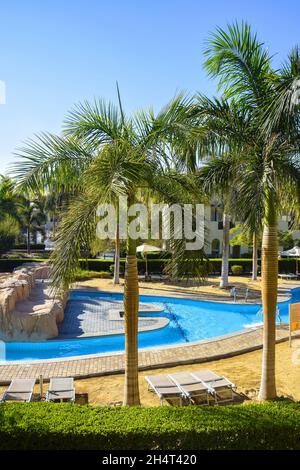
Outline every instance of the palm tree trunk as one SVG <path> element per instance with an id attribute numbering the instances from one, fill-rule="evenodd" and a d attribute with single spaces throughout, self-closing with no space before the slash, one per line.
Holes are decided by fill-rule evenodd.
<path id="1" fill-rule="evenodd" d="M 115 248 L 114 268 L 114 272 L 113 283 L 115 285 L 120 284 L 120 246 L 119 229 L 119 225 L 118 223 L 116 229 Z"/>
<path id="2" fill-rule="evenodd" d="M 257 243 L 257 234 L 254 230 L 253 235 L 253 244 L 252 263 L 252 280 L 257 280 L 257 274 L 258 262 Z"/>
<path id="3" fill-rule="evenodd" d="M 52 231 L 53 237 L 55 236 L 56 228 L 56 211 L 54 210 L 52 214 L 53 214 L 53 220 L 52 218 L 53 222 Z"/>
<path id="4" fill-rule="evenodd" d="M 262 300 L 264 321 L 263 334 L 263 348 L 262 369 L 261 382 L 259 394 L 259 400 L 265 400 L 274 399 L 276 395 L 275 370 L 275 356 L 276 324 L 277 295 L 278 277 L 278 247 L 277 222 L 276 213 L 273 200 L 269 197 L 265 222 L 263 230 L 262 251 Z"/>
<path id="5" fill-rule="evenodd" d="M 138 377 L 138 318 L 139 296 L 138 276 L 136 250 L 136 242 L 128 236 L 127 241 L 127 251 L 125 273 L 124 296 L 124 304 L 125 342 L 125 383 L 124 398 L 123 405 L 134 406 L 140 405 Z M 133 201 L 133 197 L 129 197 L 128 200 L 129 208 Z M 130 221 L 130 217 L 128 217 L 128 225 Z"/>
<path id="6" fill-rule="evenodd" d="M 228 286 L 229 263 L 229 239 L 230 221 L 230 217 L 226 212 L 224 209 L 223 216 L 223 235 L 222 258 L 222 266 L 221 271 L 220 288 L 224 288 Z"/>
<path id="7" fill-rule="evenodd" d="M 115 239 L 115 252 L 114 265 L 114 269 L 113 284 L 116 285 L 120 283 L 120 244 L 119 223 L 119 210 L 118 203 L 116 208 L 117 210 L 117 221 Z"/>

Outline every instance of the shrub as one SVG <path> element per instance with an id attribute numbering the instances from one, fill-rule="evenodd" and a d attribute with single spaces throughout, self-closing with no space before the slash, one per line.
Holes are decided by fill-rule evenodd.
<path id="1" fill-rule="evenodd" d="M 31 243 L 30 246 L 32 251 L 38 250 L 44 250 L 45 248 L 45 244 L 43 243 Z M 14 247 L 14 249 L 19 250 L 27 250 L 27 244 L 23 243 L 21 244 L 16 244 Z"/>
<path id="2" fill-rule="evenodd" d="M 13 217 L 6 213 L 0 222 L 0 254 L 5 252 L 11 248 L 12 248 L 19 233 L 20 228 L 18 223 Z"/>
<path id="3" fill-rule="evenodd" d="M 275 402 L 264 404 L 254 404 L 217 407 L 177 407 L 137 408 L 96 407 L 67 404 L 35 403 L 24 404 L 18 403 L 0 404 L 0 449 L 54 450 L 73 449 L 105 450 L 156 449 L 172 450 L 229 449 L 300 449 L 300 404 L 284 402 Z"/>
<path id="4" fill-rule="evenodd" d="M 105 271 L 101 271 L 98 273 L 98 277 L 104 279 L 108 279 L 112 277 L 111 272 Z"/>
<path id="5" fill-rule="evenodd" d="M 231 270 L 234 275 L 241 275 L 243 272 L 243 266 L 239 265 L 233 265 L 232 267 L 231 265 Z"/>
<path id="6" fill-rule="evenodd" d="M 99 259 L 82 259 L 80 262 L 80 268 L 84 270 L 99 272 L 104 271 L 109 272 L 114 261 Z M 7 259 L 0 259 L 0 272 L 13 271 L 14 268 L 29 260 L 23 258 L 17 257 L 19 258 Z M 167 259 L 148 259 L 148 271 L 151 273 L 162 273 L 167 262 Z M 279 259 L 279 273 L 285 273 L 296 272 L 296 259 Z M 243 267 L 243 274 L 249 274 L 252 269 L 252 259 L 240 258 L 238 259 L 230 259 L 229 264 L 230 270 L 233 265 L 239 265 Z M 221 274 L 221 266 L 222 260 L 219 258 L 213 258 L 209 260 L 210 273 L 217 274 Z M 144 274 L 145 270 L 145 261 L 142 259 L 138 259 L 138 266 L 139 274 Z M 120 272 L 121 274 L 125 272 L 125 260 L 121 258 L 120 265 Z M 30 261 L 45 261 L 40 257 L 38 258 L 30 258 Z M 258 260 L 259 268 L 260 270 L 260 260 Z M 299 267 L 300 265 L 300 259 L 299 261 Z"/>
<path id="7" fill-rule="evenodd" d="M 95 278 L 100 278 L 102 279 L 111 278 L 111 274 L 109 272 L 105 271 L 99 271 L 101 272 L 96 271 L 92 271 L 80 269 L 78 269 L 75 277 L 75 281 L 82 281 Z"/>
<path id="8" fill-rule="evenodd" d="M 38 258 L 15 258 L 13 259 L 0 259 L 0 272 L 12 272 L 16 267 L 20 266 L 26 262 L 38 262 L 45 261 L 44 259 Z"/>

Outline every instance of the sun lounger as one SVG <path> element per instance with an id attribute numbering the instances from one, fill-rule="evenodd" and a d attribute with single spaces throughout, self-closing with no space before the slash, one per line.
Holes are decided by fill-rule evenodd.
<path id="1" fill-rule="evenodd" d="M 36 380 L 34 379 L 15 379 L 11 381 L 11 382 L 8 388 L 4 393 L 3 397 L 1 401 L 18 401 L 31 402 L 32 398 L 33 391 Z"/>
<path id="2" fill-rule="evenodd" d="M 168 375 L 151 375 L 149 376 L 145 376 L 145 378 L 148 383 L 148 388 L 157 394 L 160 399 L 162 405 L 164 400 L 168 401 L 175 400 L 179 400 L 181 406 L 182 404 L 182 400 L 184 397 L 182 390 L 174 383 Z"/>
<path id="3" fill-rule="evenodd" d="M 170 374 L 169 376 L 174 383 L 181 389 L 183 393 L 190 402 L 202 402 L 207 405 L 209 405 L 209 395 L 211 391 L 209 386 L 200 379 L 196 377 L 191 373 L 187 372 L 180 372 L 178 373 Z"/>
<path id="4" fill-rule="evenodd" d="M 75 402 L 75 397 L 74 378 L 51 378 L 49 387 L 48 391 L 46 395 L 46 401 L 60 401 L 58 402 L 66 401 Z"/>
<path id="5" fill-rule="evenodd" d="M 196 379 L 200 380 L 204 383 L 210 388 L 211 392 L 214 397 L 216 404 L 229 401 L 233 401 L 234 397 L 234 391 L 236 387 L 233 383 L 229 381 L 226 377 L 220 376 L 209 370 L 202 370 L 198 371 L 192 372 L 192 374 Z"/>

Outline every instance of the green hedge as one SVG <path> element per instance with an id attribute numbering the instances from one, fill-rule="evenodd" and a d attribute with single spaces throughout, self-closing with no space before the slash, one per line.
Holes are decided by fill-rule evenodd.
<path id="1" fill-rule="evenodd" d="M 45 261 L 45 259 L 39 258 L 30 258 L 24 259 L 26 258 L 16 258 L 12 259 L 0 259 L 0 272 L 11 272 L 17 267 L 25 263 L 30 262 L 41 262 Z"/>
<path id="2" fill-rule="evenodd" d="M 80 262 L 80 268 L 85 270 L 94 271 L 109 271 L 111 265 L 113 265 L 113 260 L 91 259 L 86 260 L 82 259 Z M 15 267 L 19 266 L 25 262 L 32 261 L 46 261 L 41 258 L 32 259 L 16 258 L 14 259 L 0 259 L 0 272 L 11 272 Z M 231 267 L 238 264 L 243 267 L 243 274 L 249 274 L 252 269 L 252 260 L 247 258 L 237 258 L 235 259 L 230 259 L 229 262 L 230 273 L 232 274 Z M 279 259 L 279 273 L 295 273 L 297 267 L 295 259 Z M 148 269 L 149 273 L 162 273 L 167 260 L 165 259 L 148 259 Z M 218 258 L 208 260 L 210 261 L 210 272 L 213 274 L 220 274 L 222 260 Z M 138 269 L 140 274 L 144 274 L 145 270 L 145 261 L 142 259 L 138 259 Z M 125 268 L 125 260 L 121 258 L 120 265 L 120 272 L 124 274 Z M 258 260 L 259 268 L 261 260 Z M 299 270 L 300 268 L 300 258 L 299 260 Z"/>
<path id="3" fill-rule="evenodd" d="M 230 274 L 233 274 L 231 270 L 232 266 L 239 265 L 243 267 L 243 274 L 249 274 L 252 270 L 252 259 L 244 258 L 238 258 L 234 259 L 229 259 L 229 266 Z M 283 259 L 279 259 L 279 273 L 295 273 L 297 269 L 297 263 L 296 259 L 287 259 L 281 258 Z M 221 269 L 222 259 L 212 259 L 211 257 L 210 261 L 211 269 L 211 273 L 217 274 L 221 273 Z M 258 264 L 259 270 L 261 265 L 261 261 L 259 258 Z M 299 267 L 300 271 L 300 259 L 298 259 Z"/>
<path id="4" fill-rule="evenodd" d="M 45 248 L 45 244 L 43 243 L 36 243 L 38 244 L 31 243 L 30 245 L 30 249 L 33 250 L 44 250 Z M 13 249 L 18 250 L 27 250 L 27 244 L 23 243 L 25 244 L 20 244 L 14 245 Z"/>
<path id="5" fill-rule="evenodd" d="M 113 265 L 113 261 L 109 260 L 97 259 L 81 259 L 80 264 L 80 268 L 84 270 L 94 271 L 99 272 L 109 271 L 110 266 Z M 45 259 L 39 258 L 32 258 L 28 259 L 20 258 L 16 258 L 12 259 L 0 259 L 0 272 L 12 272 L 14 268 L 19 266 L 26 262 L 40 262 L 45 261 Z M 159 259 L 148 260 L 148 271 L 152 273 L 158 273 L 162 272 L 166 261 Z M 142 259 L 138 259 L 138 265 L 139 273 L 143 274 L 145 271 L 145 261 Z M 124 274 L 125 268 L 125 261 L 123 258 L 120 262 L 120 272 Z"/>
<path id="6" fill-rule="evenodd" d="M 51 450 L 58 449 L 130 450 L 147 449 L 177 450 L 224 449 L 300 449 L 300 404 L 281 402 L 276 403 L 239 405 L 218 407 L 199 407 L 195 406 L 183 407 L 132 408 L 95 407 L 66 404 L 34 403 L 28 404 L 13 403 L 0 405 L 0 450 L 17 449 Z"/>

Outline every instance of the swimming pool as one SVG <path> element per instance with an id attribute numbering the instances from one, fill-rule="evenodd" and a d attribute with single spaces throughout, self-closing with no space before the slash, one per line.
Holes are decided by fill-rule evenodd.
<path id="1" fill-rule="evenodd" d="M 261 306 L 257 304 L 236 304 L 202 301 L 184 298 L 178 298 L 141 295 L 140 302 L 154 303 L 163 307 L 164 311 L 160 313 L 148 314 L 144 316 L 161 316 L 170 318 L 169 324 L 163 328 L 153 331 L 140 332 L 138 338 L 139 348 L 159 347 L 165 345 L 179 345 L 220 336 L 259 325 L 262 321 Z M 115 352 L 124 350 L 124 336 L 119 334 L 107 336 L 71 339 L 62 339 L 37 342 L 0 342 L 0 361 L 15 361 L 39 359 L 48 359 Z M 89 300 L 101 302 L 102 299 L 122 300 L 123 294 L 99 292 L 83 291 L 71 291 L 70 302 L 83 298 L 87 304 Z M 288 301 L 279 303 L 280 318 L 283 323 L 288 322 L 288 303 L 300 301 L 300 287 L 292 290 L 292 298 Z"/>

